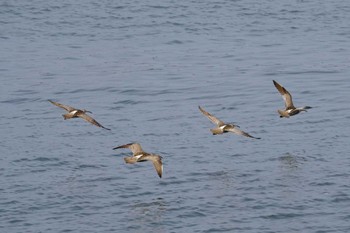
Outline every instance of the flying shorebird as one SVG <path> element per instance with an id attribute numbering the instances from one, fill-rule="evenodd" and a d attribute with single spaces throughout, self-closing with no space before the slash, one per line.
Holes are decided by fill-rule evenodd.
<path id="1" fill-rule="evenodd" d="M 92 124 L 105 129 L 107 130 L 111 130 L 110 129 L 103 126 L 90 116 L 85 113 L 93 113 L 84 109 L 80 110 L 81 109 L 76 109 L 70 106 L 61 104 L 60 103 L 49 100 L 48 101 L 55 105 L 68 111 L 68 113 L 62 115 L 64 118 L 64 120 L 72 118 L 76 118 L 79 117 L 91 123 Z"/>
<path id="2" fill-rule="evenodd" d="M 247 133 L 239 129 L 238 130 L 239 126 L 234 124 L 225 123 L 214 116 L 207 112 L 199 106 L 198 106 L 200 111 L 211 121 L 215 124 L 217 125 L 217 127 L 213 129 L 210 129 L 210 131 L 214 134 L 212 135 L 227 133 L 227 132 L 231 132 L 236 134 L 252 138 L 259 139 L 261 138 L 254 137 Z"/>
<path id="3" fill-rule="evenodd" d="M 284 98 L 285 105 L 285 109 L 283 110 L 277 109 L 279 110 L 277 110 L 280 115 L 280 118 L 284 118 L 282 117 L 288 118 L 301 112 L 302 111 L 308 111 L 305 109 L 309 109 L 311 108 L 310 106 L 306 106 L 299 108 L 297 108 L 293 105 L 292 98 L 291 94 L 282 86 L 274 80 L 273 81 L 273 82 L 275 86 L 282 96 L 283 100 Z"/>
<path id="4" fill-rule="evenodd" d="M 133 152 L 133 156 L 129 157 L 125 157 L 124 159 L 126 163 L 135 164 L 133 163 L 139 162 L 152 161 L 153 164 L 160 178 L 162 177 L 163 170 L 162 157 L 162 156 L 155 154 L 151 154 L 144 152 L 139 143 L 130 143 L 128 144 L 123 145 L 113 148 L 113 150 L 121 148 L 128 148 Z"/>

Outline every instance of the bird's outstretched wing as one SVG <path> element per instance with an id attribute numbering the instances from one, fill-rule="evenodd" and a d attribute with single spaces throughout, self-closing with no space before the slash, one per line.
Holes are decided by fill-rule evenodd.
<path id="1" fill-rule="evenodd" d="M 284 100 L 286 109 L 295 109 L 295 108 L 292 101 L 292 97 L 290 93 L 282 86 L 274 80 L 273 81 L 273 82 L 276 88 L 280 93 L 282 96 Z"/>
<path id="2" fill-rule="evenodd" d="M 90 116 L 83 112 L 80 113 L 79 112 L 77 116 L 87 121 L 88 122 L 90 122 L 92 124 L 105 129 L 107 130 L 111 130 L 110 129 L 103 126 Z"/>
<path id="3" fill-rule="evenodd" d="M 162 157 L 158 155 L 150 154 L 148 154 L 143 156 L 139 159 L 144 160 L 148 160 L 152 162 L 158 175 L 160 178 L 162 177 L 163 169 Z"/>
<path id="4" fill-rule="evenodd" d="M 112 150 L 122 148 L 126 148 L 130 149 L 133 153 L 133 155 L 137 155 L 143 153 L 144 153 L 144 152 L 141 147 L 139 143 L 131 143 L 127 144 L 115 147 L 116 148 L 112 148 L 114 149 Z"/>
<path id="5" fill-rule="evenodd" d="M 60 103 L 49 100 L 48 100 L 49 102 L 59 107 L 64 109 L 69 112 L 74 111 L 72 110 L 76 110 L 76 109 L 70 106 L 61 104 Z"/>
<path id="6" fill-rule="evenodd" d="M 236 127 L 228 126 L 227 126 L 223 129 L 226 131 L 233 132 L 233 133 L 247 137 L 258 139 L 261 139 L 256 137 L 255 137 L 243 131 Z"/>
<path id="7" fill-rule="evenodd" d="M 219 126 L 221 126 L 225 124 L 225 123 L 214 116 L 207 112 L 202 108 L 199 106 L 198 106 L 200 111 L 211 121 L 215 124 Z"/>

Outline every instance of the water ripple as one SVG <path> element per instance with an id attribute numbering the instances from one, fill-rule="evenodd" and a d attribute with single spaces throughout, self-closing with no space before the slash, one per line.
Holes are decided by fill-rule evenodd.
<path id="1" fill-rule="evenodd" d="M 0 173 L 4 178 L 1 187 L 0 227 L 9 232 L 236 232 L 250 233 L 263 232 L 349 232 L 349 133 L 349 76 L 348 23 L 350 19 L 348 2 L 344 0 L 316 1 L 242 1 L 163 1 L 159 3 L 130 1 L 45 1 L 6 1 L 0 3 L 1 41 L 0 51 L 1 81 L 0 102 L 3 111 L 0 120 L 1 143 Z M 164 176 L 160 179 L 155 172 L 151 162 L 128 165 L 110 149 L 120 142 L 125 143 L 138 140 L 147 150 L 162 154 L 164 161 Z M 207 129 L 213 126 L 198 110 L 199 104 L 223 120 L 234 121 L 247 130 L 251 127 L 262 136 L 263 140 L 254 140 L 230 134 L 213 136 Z M 59 109 L 54 109 L 46 100 L 52 98 L 77 107 L 90 105 L 99 122 L 110 124 L 112 131 L 106 131 L 80 120 L 63 120 Z M 280 119 L 275 110 L 283 106 L 271 81 L 272 77 L 277 78 L 291 91 L 296 104 L 308 104 L 315 107 L 308 112 L 286 119 Z M 125 150 L 122 155 L 130 156 L 132 152 Z"/>

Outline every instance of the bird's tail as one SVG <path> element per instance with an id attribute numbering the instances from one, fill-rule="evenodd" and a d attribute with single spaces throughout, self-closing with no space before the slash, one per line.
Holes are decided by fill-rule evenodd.
<path id="1" fill-rule="evenodd" d="M 289 118 L 289 114 L 286 112 L 282 110 L 277 110 L 280 115 L 280 118 L 286 117 L 284 118 Z"/>
<path id="2" fill-rule="evenodd" d="M 125 157 L 124 160 L 127 164 L 128 163 L 133 164 L 137 162 L 137 158 L 135 157 Z"/>
<path id="3" fill-rule="evenodd" d="M 222 134 L 223 132 L 223 130 L 221 128 L 217 127 L 209 130 L 211 131 L 213 135 Z"/>

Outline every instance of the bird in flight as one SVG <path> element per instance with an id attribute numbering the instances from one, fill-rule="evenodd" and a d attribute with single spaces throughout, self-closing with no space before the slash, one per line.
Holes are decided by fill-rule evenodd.
<path id="1" fill-rule="evenodd" d="M 200 111 L 211 121 L 218 126 L 210 130 L 213 134 L 214 135 L 221 134 L 225 133 L 230 132 L 240 135 L 252 138 L 259 139 L 261 139 L 256 137 L 255 137 L 239 129 L 239 126 L 234 124 L 226 123 L 225 123 L 217 118 L 211 114 L 207 112 L 202 108 L 199 106 L 198 106 Z"/>
<path id="2" fill-rule="evenodd" d="M 162 177 L 163 169 L 162 156 L 155 154 L 144 152 L 139 143 L 130 143 L 128 144 L 127 144 L 115 147 L 113 150 L 123 148 L 127 148 L 131 150 L 133 154 L 133 156 L 124 158 L 125 162 L 128 163 L 133 164 L 139 162 L 151 161 L 152 162 L 157 173 L 160 178 Z"/>
<path id="3" fill-rule="evenodd" d="M 60 103 L 49 100 L 47 100 L 51 103 L 61 108 L 65 109 L 68 113 L 62 115 L 64 118 L 64 120 L 73 118 L 77 118 L 79 117 L 83 119 L 92 124 L 105 129 L 107 130 L 111 130 L 110 129 L 103 126 L 90 116 L 85 113 L 91 113 L 91 112 L 84 109 L 80 110 L 67 105 L 60 104 Z"/>
<path id="4" fill-rule="evenodd" d="M 302 111 L 308 111 L 305 109 L 309 109 L 312 107 L 308 106 L 305 106 L 300 108 L 296 108 L 293 104 L 292 97 L 290 93 L 282 86 L 274 80 L 273 81 L 274 85 L 281 95 L 284 100 L 285 104 L 285 109 L 283 110 L 277 109 L 279 110 L 277 110 L 280 115 L 280 118 L 284 118 L 282 117 L 288 118 L 301 112 Z"/>

